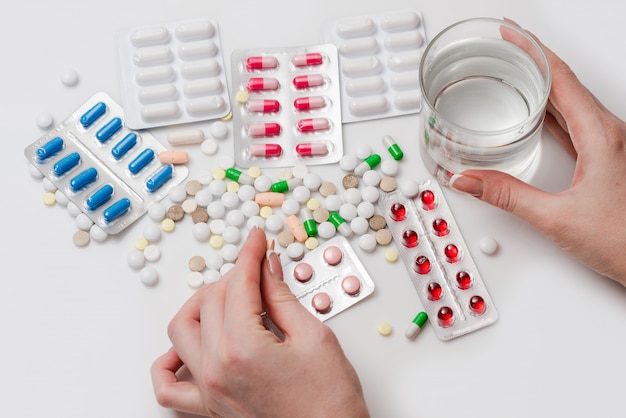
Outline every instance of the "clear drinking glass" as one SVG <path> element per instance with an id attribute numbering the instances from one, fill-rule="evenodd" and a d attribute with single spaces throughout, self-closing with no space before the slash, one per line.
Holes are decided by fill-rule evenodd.
<path id="1" fill-rule="evenodd" d="M 422 130 L 420 136 L 420 152 L 428 169 L 440 183 L 447 185 L 451 176 L 469 168 L 501 170 L 524 180 L 531 175 L 540 153 L 539 143 L 551 82 L 551 73 L 547 57 L 539 44 L 524 30 L 507 21 L 491 18 L 473 18 L 456 23 L 443 30 L 431 41 L 424 52 L 420 66 L 420 85 L 424 98 L 424 105 L 421 112 Z"/>

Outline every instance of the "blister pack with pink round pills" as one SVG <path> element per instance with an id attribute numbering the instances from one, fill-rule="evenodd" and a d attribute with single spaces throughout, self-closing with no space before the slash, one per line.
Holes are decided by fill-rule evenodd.
<path id="1" fill-rule="evenodd" d="M 233 108 L 234 139 L 236 164 L 242 167 L 284 167 L 298 164 L 317 165 L 338 162 L 343 153 L 342 126 L 337 51 L 333 44 L 300 47 L 268 49 L 261 51 L 257 49 L 235 50 L 232 55 L 232 90 L 236 99 Z"/>
<path id="2" fill-rule="evenodd" d="M 370 295 L 375 289 L 374 283 L 355 253 L 346 238 L 338 236 L 327 241 L 315 249 L 307 252 L 301 260 L 291 262 L 283 266 L 283 272 L 284 280 L 304 307 L 322 321 L 329 319 Z"/>
<path id="3" fill-rule="evenodd" d="M 180 183 L 187 177 L 188 171 L 186 167 L 160 163 L 158 153 L 166 149 L 156 138 L 146 131 L 134 131 L 125 126 L 122 108 L 105 93 L 100 92 L 90 98 L 65 120 L 26 148 L 24 154 L 37 170 L 97 225 L 110 234 L 121 232 L 148 211 L 151 205 L 163 199 L 172 187 Z"/>
<path id="4" fill-rule="evenodd" d="M 400 191 L 382 195 L 378 204 L 387 221 L 389 227 L 414 286 L 437 335 L 442 340 L 449 340 L 492 324 L 497 320 L 498 314 L 475 263 L 471 255 L 442 192 L 440 185 L 433 180 L 426 180 L 420 184 L 419 193 L 414 199 L 407 198 Z"/>
<path id="5" fill-rule="evenodd" d="M 325 41 L 333 43 L 338 49 L 340 68 L 342 104 L 342 118 L 345 123 L 417 113 L 422 109 L 422 95 L 419 86 L 419 66 L 423 52 L 427 44 L 421 14 L 416 10 L 409 9 L 385 12 L 380 14 L 359 16 L 339 19 L 328 24 L 324 31 Z"/>
<path id="6" fill-rule="evenodd" d="M 134 129 L 139 129 L 215 119 L 227 115 L 231 110 L 218 25 L 213 19 L 193 19 L 124 29 L 119 32 L 117 38 L 121 92 L 128 126 Z"/>

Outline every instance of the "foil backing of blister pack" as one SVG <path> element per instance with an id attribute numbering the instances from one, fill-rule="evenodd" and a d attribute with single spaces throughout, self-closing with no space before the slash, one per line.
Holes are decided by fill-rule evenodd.
<path id="1" fill-rule="evenodd" d="M 428 315 L 437 336 L 442 340 L 449 340 L 490 325 L 498 319 L 498 313 L 449 207 L 439 184 L 432 180 L 426 180 L 420 184 L 418 196 L 412 199 L 397 191 L 381 195 L 378 205 L 386 220 L 409 276 Z"/>

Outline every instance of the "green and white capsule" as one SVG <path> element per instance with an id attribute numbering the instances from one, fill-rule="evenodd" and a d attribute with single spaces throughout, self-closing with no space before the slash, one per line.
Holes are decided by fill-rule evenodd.
<path id="1" fill-rule="evenodd" d="M 405 337 L 410 340 L 414 339 L 418 335 L 428 319 L 428 315 L 424 312 L 419 312 L 415 317 L 405 332 Z"/>
<path id="2" fill-rule="evenodd" d="M 303 220 L 303 225 L 309 237 L 314 237 L 318 235 L 317 225 L 315 221 L 309 208 L 305 207 L 301 210 L 301 216 Z"/>
<path id="3" fill-rule="evenodd" d="M 404 154 L 400 147 L 395 142 L 393 138 L 389 135 L 385 135 L 382 139 L 384 144 L 387 148 L 388 151 L 394 160 L 398 161 L 402 159 L 404 155 Z"/>
<path id="4" fill-rule="evenodd" d="M 272 184 L 271 187 L 271 192 L 285 193 L 294 189 L 298 186 L 303 185 L 303 180 L 299 178 L 294 178 L 289 179 L 280 181 Z"/>
<path id="5" fill-rule="evenodd" d="M 225 176 L 230 179 L 240 184 L 247 185 L 254 185 L 254 178 L 249 175 L 238 170 L 234 168 L 228 168 L 225 172 Z"/>
<path id="6" fill-rule="evenodd" d="M 353 234 L 352 230 L 348 223 L 346 223 L 345 219 L 337 212 L 330 212 L 329 217 L 329 222 L 334 225 L 337 231 L 342 235 L 347 238 L 351 238 Z"/>
<path id="7" fill-rule="evenodd" d="M 354 174 L 361 176 L 367 171 L 372 169 L 378 165 L 381 161 L 380 155 L 376 154 L 371 154 L 362 162 L 354 168 Z"/>

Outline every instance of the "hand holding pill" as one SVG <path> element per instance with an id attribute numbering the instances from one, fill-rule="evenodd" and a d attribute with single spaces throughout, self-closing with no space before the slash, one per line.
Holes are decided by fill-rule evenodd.
<path id="1" fill-rule="evenodd" d="M 291 292 L 283 280 L 280 259 L 271 251 L 266 253 L 267 240 L 262 230 L 254 227 L 242 249 L 235 267 L 219 281 L 204 286 L 189 299 L 169 325 L 168 334 L 172 342 L 172 348 L 156 360 L 152 367 L 152 379 L 158 403 L 185 412 L 212 416 L 253 415 L 262 410 L 270 416 L 303 416 L 313 411 L 323 416 L 369 417 L 358 377 L 331 330 L 306 310 Z M 284 335 L 284 342 L 263 326 L 263 308 Z M 176 372 L 185 364 L 198 383 L 179 380 Z M 285 403 L 289 399 L 298 401 Z"/>

